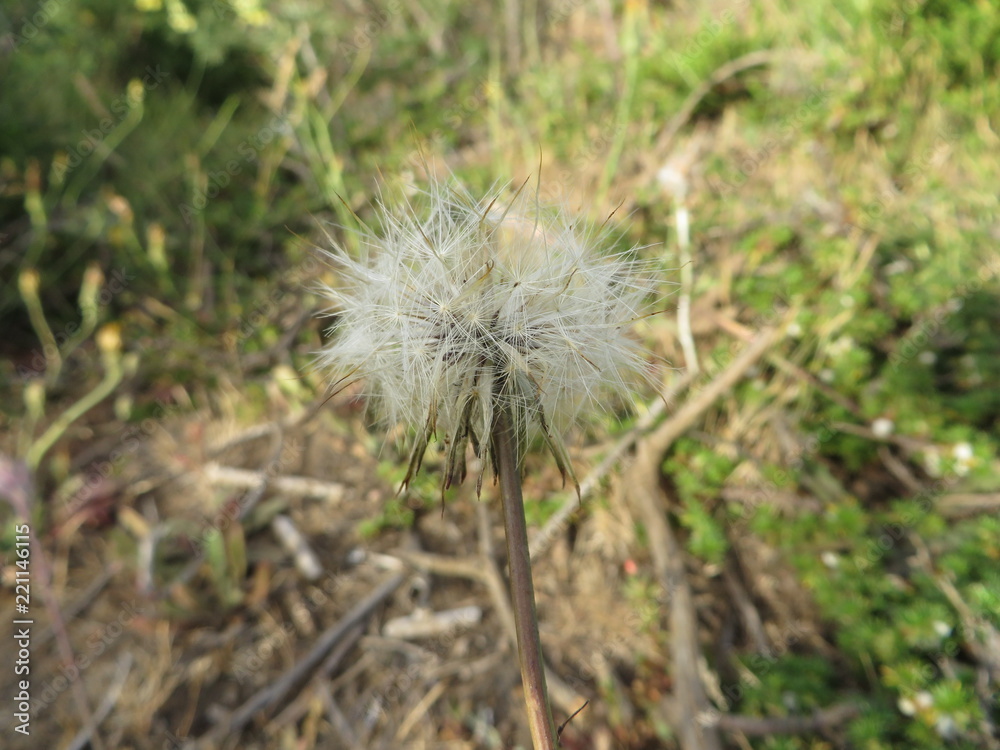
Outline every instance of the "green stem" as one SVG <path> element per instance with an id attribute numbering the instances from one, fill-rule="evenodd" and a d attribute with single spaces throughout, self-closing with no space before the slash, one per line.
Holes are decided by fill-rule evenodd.
<path id="1" fill-rule="evenodd" d="M 25 460 L 31 470 L 35 471 L 44 455 L 59 439 L 75 421 L 113 392 L 126 374 L 121 361 L 121 355 L 116 351 L 111 353 L 106 353 L 105 375 L 95 388 L 65 410 L 31 446 L 28 451 Z"/>
<path id="2" fill-rule="evenodd" d="M 492 433 L 493 451 L 499 476 L 509 563 L 511 600 L 513 606 L 521 672 L 531 736 L 534 750 L 554 750 L 557 746 L 556 733 L 548 698 L 537 620 L 518 458 L 510 415 L 506 409 L 500 408 L 496 416 Z"/>

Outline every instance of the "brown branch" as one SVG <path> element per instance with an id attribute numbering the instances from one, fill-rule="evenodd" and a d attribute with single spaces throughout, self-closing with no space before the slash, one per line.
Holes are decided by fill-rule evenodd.
<path id="1" fill-rule="evenodd" d="M 772 50 L 758 50 L 746 54 L 719 67 L 690 93 L 679 110 L 657 137 L 651 153 L 660 154 L 668 154 L 673 146 L 674 139 L 691 118 L 701 101 L 718 85 L 746 70 L 766 65 L 772 62 L 776 55 Z M 658 162 L 652 160 L 654 166 L 649 168 L 651 173 L 656 171 Z"/>
<path id="2" fill-rule="evenodd" d="M 693 395 L 672 417 L 651 433 L 644 443 L 651 453 L 661 455 L 667 451 L 674 441 L 692 427 L 697 420 L 721 396 L 733 388 L 751 366 L 756 363 L 778 338 L 778 333 L 794 316 L 794 311 L 790 311 L 781 326 L 762 330 L 731 365 L 700 390 L 694 391 Z"/>
<path id="3" fill-rule="evenodd" d="M 624 486 L 646 528 L 657 578 L 668 601 L 672 672 L 677 686 L 671 699 L 667 700 L 668 718 L 676 730 L 682 750 L 721 750 L 722 744 L 716 727 L 700 721 L 712 711 L 699 672 L 698 658 L 700 647 L 697 631 L 697 619 L 692 595 L 686 579 L 682 552 L 665 517 L 659 485 L 662 458 L 673 442 L 691 427 L 704 412 L 723 394 L 732 388 L 751 366 L 761 358 L 778 338 L 779 329 L 764 329 L 729 367 L 697 393 L 670 419 L 637 445 L 636 459 L 625 478 Z"/>
<path id="4" fill-rule="evenodd" d="M 194 747 L 207 748 L 216 746 L 223 738 L 238 733 L 257 713 L 273 707 L 287 695 L 294 686 L 323 661 L 332 648 L 342 639 L 351 633 L 356 626 L 367 618 L 376 607 L 399 587 L 405 578 L 404 574 L 397 573 L 383 583 L 364 600 L 358 604 L 342 619 L 323 633 L 309 652 L 278 679 L 259 691 L 231 714 L 227 721 L 222 722 L 197 740 Z"/>
<path id="5" fill-rule="evenodd" d="M 780 734 L 803 734 L 819 732 L 834 728 L 859 715 L 861 710 L 856 704 L 846 703 L 819 710 L 808 716 L 792 717 L 754 717 L 725 714 L 717 715 L 714 720 L 715 726 L 724 731 L 759 737 Z"/>
<path id="6" fill-rule="evenodd" d="M 502 578 L 492 558 L 485 556 L 481 558 L 456 558 L 408 550 L 395 553 L 401 560 L 414 567 L 439 575 L 465 578 L 482 583 L 486 588 L 502 626 L 513 647 L 517 647 L 517 630 L 511 604 Z M 577 708 L 584 699 L 581 695 L 560 678 L 550 667 L 545 666 L 546 684 L 553 704 L 568 714 Z"/>
<path id="7" fill-rule="evenodd" d="M 648 431 L 666 409 L 697 377 L 697 373 L 688 371 L 674 381 L 667 392 L 661 394 L 661 398 L 654 401 L 635 427 L 622 436 L 611 450 L 593 470 L 580 482 L 579 493 L 568 493 L 559 509 L 531 538 L 530 551 L 532 560 L 537 560 L 549 547 L 556 536 L 569 522 L 572 515 L 582 507 L 582 503 L 598 488 L 602 479 L 632 447 L 642 434 Z"/>
<path id="8" fill-rule="evenodd" d="M 81 750 L 92 743 L 94 733 L 100 724 L 117 704 L 131 670 L 134 659 L 130 653 L 126 652 L 118 661 L 116 672 L 107 690 L 104 698 L 88 724 L 80 730 L 67 747 L 67 750 Z"/>

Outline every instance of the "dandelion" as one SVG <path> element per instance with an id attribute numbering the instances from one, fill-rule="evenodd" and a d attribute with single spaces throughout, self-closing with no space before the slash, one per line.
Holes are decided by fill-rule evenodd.
<path id="1" fill-rule="evenodd" d="M 341 282 L 336 288 L 323 287 L 334 303 L 337 338 L 319 357 L 319 364 L 338 374 L 340 386 L 362 379 L 374 410 L 388 425 L 403 424 L 417 428 L 404 487 L 418 470 L 431 438 L 436 436 L 444 453 L 443 489 L 465 479 L 467 444 L 483 459 L 476 487 L 479 492 L 486 466 L 496 467 L 490 435 L 498 415 L 507 412 L 512 422 L 519 464 L 532 437 L 541 437 L 564 476 L 575 480 L 563 436 L 581 413 L 604 406 L 600 396 L 621 396 L 640 378 L 646 363 L 641 348 L 624 334 L 632 321 L 642 316 L 651 286 L 649 268 L 626 253 L 601 254 L 600 246 L 609 239 L 608 231 L 583 231 L 562 212 L 541 209 L 520 193 L 504 208 L 497 201 L 477 202 L 459 188 L 435 184 L 423 195 L 428 207 L 421 217 L 411 205 L 402 213 L 383 212 L 383 233 L 364 232 L 358 259 L 337 246 L 330 254 Z"/>
<path id="2" fill-rule="evenodd" d="M 518 190 L 509 202 L 477 201 L 459 187 L 434 184 L 422 196 L 427 205 L 421 214 L 410 204 L 400 214 L 383 210 L 383 232 L 363 232 L 359 258 L 336 246 L 330 253 L 341 284 L 324 290 L 334 303 L 336 340 L 319 357 L 319 364 L 334 369 L 338 388 L 363 379 L 371 402 L 385 423 L 410 425 L 416 432 L 403 485 L 407 485 L 419 469 L 431 438 L 436 438 L 444 455 L 442 490 L 465 479 L 468 447 L 481 459 L 477 493 L 488 465 L 499 481 L 507 543 L 511 594 L 529 725 L 535 750 L 556 748 L 556 734 L 545 684 L 520 483 L 524 455 L 532 438 L 541 437 L 562 472 L 579 489 L 562 436 L 583 411 L 601 404 L 602 394 L 622 395 L 646 366 L 640 347 L 625 335 L 628 325 L 641 316 L 651 285 L 648 269 L 627 253 L 600 253 L 609 232 L 583 230 L 558 211 L 544 210 Z"/>

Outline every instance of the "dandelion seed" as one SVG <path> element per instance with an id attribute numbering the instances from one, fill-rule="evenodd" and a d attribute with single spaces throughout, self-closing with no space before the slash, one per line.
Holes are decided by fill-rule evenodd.
<path id="1" fill-rule="evenodd" d="M 417 429 L 404 486 L 414 477 L 432 437 L 444 448 L 443 488 L 464 480 L 466 447 L 471 444 L 483 467 L 494 466 L 490 436 L 498 412 L 511 415 L 519 462 L 532 438 L 541 436 L 564 476 L 576 483 L 562 436 L 584 410 L 604 407 L 603 395 L 620 396 L 642 378 L 646 363 L 640 347 L 625 334 L 630 323 L 643 316 L 652 285 L 650 267 L 627 253 L 602 253 L 602 245 L 611 243 L 608 231 L 586 232 L 560 211 L 541 209 L 520 191 L 504 206 L 498 198 L 477 202 L 461 188 L 435 183 L 423 194 L 423 212 L 409 204 L 399 213 L 381 207 L 384 231 L 362 233 L 358 258 L 338 246 L 330 252 L 340 283 L 323 289 L 334 305 L 336 339 L 318 358 L 319 364 L 332 370 L 341 386 L 362 379 L 374 410 L 386 425 L 405 424 Z"/>

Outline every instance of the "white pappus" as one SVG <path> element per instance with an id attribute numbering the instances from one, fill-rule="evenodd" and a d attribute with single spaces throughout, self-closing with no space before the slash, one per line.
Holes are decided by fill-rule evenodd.
<path id="1" fill-rule="evenodd" d="M 436 437 L 445 456 L 443 489 L 466 478 L 466 446 L 471 443 L 484 468 L 492 463 L 491 433 L 498 410 L 507 410 L 513 425 L 519 463 L 531 437 L 541 435 L 563 474 L 577 484 L 562 436 L 584 409 L 601 406 L 600 397 L 622 395 L 643 376 L 647 362 L 642 348 L 625 334 L 630 324 L 644 315 L 655 284 L 650 264 L 636 259 L 634 253 L 602 253 L 612 239 L 607 229 L 582 231 L 563 211 L 541 207 L 521 189 L 504 203 L 499 196 L 479 202 L 455 184 L 434 183 L 399 212 L 380 204 L 382 230 L 362 232 L 358 258 L 337 245 L 329 252 L 339 283 L 321 288 L 332 303 L 334 341 L 318 355 L 317 364 L 334 372 L 338 389 L 361 379 L 375 412 L 388 424 L 405 424 L 417 429 L 404 487 L 418 470 L 430 439 Z"/>

